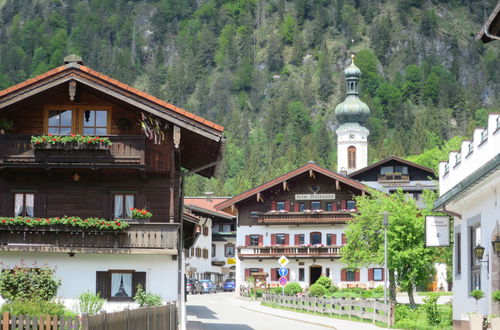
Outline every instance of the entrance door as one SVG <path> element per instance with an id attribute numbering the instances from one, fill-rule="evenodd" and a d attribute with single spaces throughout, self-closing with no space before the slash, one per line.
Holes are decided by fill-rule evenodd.
<path id="1" fill-rule="evenodd" d="M 310 267 L 310 285 L 314 284 L 321 275 L 322 273 L 322 268 L 323 267 L 314 265 Z"/>

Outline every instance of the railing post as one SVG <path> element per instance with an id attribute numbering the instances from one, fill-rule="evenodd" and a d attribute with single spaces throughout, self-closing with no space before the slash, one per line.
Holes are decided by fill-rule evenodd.
<path id="1" fill-rule="evenodd" d="M 2 330 L 9 330 L 9 323 L 10 317 L 9 312 L 4 312 L 3 315 L 3 325 Z"/>

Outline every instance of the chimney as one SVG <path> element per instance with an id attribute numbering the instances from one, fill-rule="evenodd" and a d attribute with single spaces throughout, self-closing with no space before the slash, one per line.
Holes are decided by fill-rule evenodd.
<path id="1" fill-rule="evenodd" d="M 214 193 L 212 192 L 206 192 L 204 193 L 208 202 L 212 202 L 212 197 Z"/>
<path id="2" fill-rule="evenodd" d="M 76 64 L 83 65 L 83 62 L 82 57 L 74 54 L 72 54 L 65 57 L 64 58 L 64 63 L 65 65 L 70 64 Z"/>

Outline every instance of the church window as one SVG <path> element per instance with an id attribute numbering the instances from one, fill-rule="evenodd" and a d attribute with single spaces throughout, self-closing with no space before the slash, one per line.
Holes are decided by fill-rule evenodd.
<path id="1" fill-rule="evenodd" d="M 352 146 L 348 147 L 348 167 L 349 169 L 353 169 L 356 168 L 356 147 Z"/>

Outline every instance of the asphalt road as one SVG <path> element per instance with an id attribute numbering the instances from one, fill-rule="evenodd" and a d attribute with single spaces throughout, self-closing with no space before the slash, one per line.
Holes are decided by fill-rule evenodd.
<path id="1" fill-rule="evenodd" d="M 332 327 L 325 327 L 309 323 L 292 320 L 266 313 L 246 309 L 244 305 L 250 303 L 234 297 L 234 293 L 221 293 L 197 295 L 188 295 L 187 308 L 188 330 L 249 330 L 253 329 L 258 330 L 275 330 L 279 329 L 294 330 L 317 330 L 332 329 Z"/>

